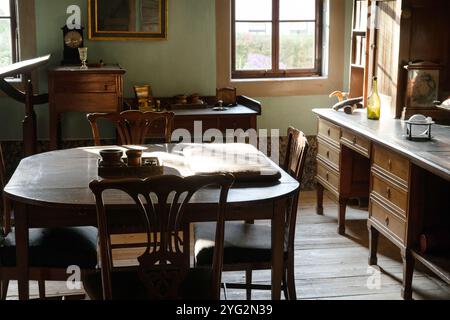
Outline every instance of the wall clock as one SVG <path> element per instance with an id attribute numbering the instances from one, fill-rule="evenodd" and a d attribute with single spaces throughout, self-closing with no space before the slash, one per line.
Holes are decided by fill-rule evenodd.
<path id="1" fill-rule="evenodd" d="M 66 26 L 62 27 L 63 33 L 63 40 L 64 48 L 62 65 L 77 65 L 81 64 L 81 59 L 80 61 L 78 49 L 79 48 L 84 46 L 84 37 L 83 33 L 84 27 L 76 28 L 71 30 Z"/>

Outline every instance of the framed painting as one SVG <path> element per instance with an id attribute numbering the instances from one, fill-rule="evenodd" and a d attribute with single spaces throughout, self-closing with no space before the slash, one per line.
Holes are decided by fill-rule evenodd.
<path id="1" fill-rule="evenodd" d="M 89 34 L 89 39 L 94 40 L 163 40 L 167 38 L 167 25 L 168 15 L 167 0 L 88 0 Z"/>

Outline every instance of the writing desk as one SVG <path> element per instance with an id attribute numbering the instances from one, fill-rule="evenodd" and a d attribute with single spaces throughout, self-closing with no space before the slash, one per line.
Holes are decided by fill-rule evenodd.
<path id="1" fill-rule="evenodd" d="M 335 196 L 339 203 L 338 233 L 345 234 L 345 214 L 347 202 L 350 198 L 369 197 L 369 216 L 368 220 L 370 253 L 369 265 L 377 265 L 377 248 L 379 233 L 383 235 L 400 249 L 404 267 L 402 295 L 406 300 L 412 298 L 412 279 L 415 260 L 418 260 L 445 281 L 450 284 L 450 257 L 427 255 L 422 254 L 418 251 L 420 234 L 438 227 L 450 226 L 450 127 L 435 125 L 432 130 L 433 141 L 419 142 L 410 141 L 405 138 L 406 126 L 404 122 L 386 117 L 379 121 L 367 120 L 366 110 L 358 110 L 351 115 L 329 109 L 313 109 L 318 118 L 317 190 L 318 195 L 317 210 L 319 214 L 323 213 L 323 190 L 327 189 Z"/>

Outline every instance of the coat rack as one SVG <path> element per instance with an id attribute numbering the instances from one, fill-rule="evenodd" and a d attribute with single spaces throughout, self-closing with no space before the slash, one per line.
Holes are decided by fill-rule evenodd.
<path id="1" fill-rule="evenodd" d="M 48 103 L 48 94 L 35 95 L 33 91 L 32 76 L 32 72 L 38 68 L 47 64 L 51 56 L 49 55 L 16 63 L 6 67 L 0 68 L 0 89 L 4 92 L 11 98 L 21 103 L 25 104 L 25 117 L 22 123 L 23 131 L 24 155 L 29 156 L 35 154 L 37 151 L 37 142 L 36 115 L 34 109 L 34 105 L 39 105 Z M 19 74 L 21 77 L 24 91 L 19 90 L 6 80 L 6 78 L 15 77 Z"/>

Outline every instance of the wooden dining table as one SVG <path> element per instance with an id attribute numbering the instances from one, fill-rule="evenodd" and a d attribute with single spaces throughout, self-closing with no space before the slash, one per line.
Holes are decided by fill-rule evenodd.
<path id="1" fill-rule="evenodd" d="M 107 148 L 122 148 L 117 146 L 108 147 L 92 147 L 62 150 L 39 154 L 23 159 L 4 190 L 5 195 L 13 202 L 15 222 L 19 299 L 24 300 L 29 299 L 28 246 L 28 229 L 33 228 L 47 228 L 77 226 L 96 226 L 96 212 L 95 199 L 88 186 L 91 180 L 100 179 L 98 173 L 99 150 Z M 279 171 L 281 176 L 277 181 L 267 182 L 262 181 L 256 182 L 235 183 L 229 193 L 226 220 L 271 220 L 272 256 L 272 300 L 280 300 L 283 274 L 283 262 L 285 235 L 285 214 L 290 202 L 299 189 L 299 183 L 288 174 L 267 158 L 271 165 Z M 143 145 L 144 155 L 156 156 L 162 162 L 164 174 L 177 174 L 182 176 L 192 174 L 188 167 L 189 160 L 178 144 Z M 214 206 L 218 203 L 211 190 L 206 189 L 200 191 L 192 200 L 187 210 L 185 222 L 190 223 L 215 220 Z M 132 202 L 112 195 L 106 197 L 105 202 L 118 208 L 124 208 Z"/>

